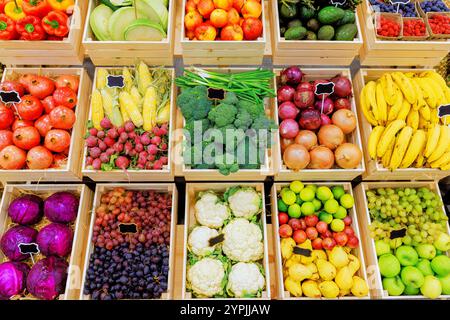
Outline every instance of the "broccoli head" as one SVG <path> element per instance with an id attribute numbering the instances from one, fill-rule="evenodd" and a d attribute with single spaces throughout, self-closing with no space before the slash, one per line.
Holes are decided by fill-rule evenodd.
<path id="1" fill-rule="evenodd" d="M 238 108 L 246 111 L 249 113 L 252 119 L 255 119 L 262 115 L 264 115 L 264 106 L 253 103 L 249 101 L 244 100 L 240 100 L 239 103 Z"/>
<path id="2" fill-rule="evenodd" d="M 219 128 L 223 127 L 234 122 L 237 113 L 237 109 L 234 105 L 225 103 L 222 102 L 211 110 L 208 115 L 208 119 L 212 122 Z"/>
<path id="3" fill-rule="evenodd" d="M 253 121 L 253 119 L 249 112 L 247 110 L 243 109 L 239 109 L 238 113 L 234 122 L 234 126 L 243 130 L 244 130 L 248 129 L 251 125 Z"/>
<path id="4" fill-rule="evenodd" d="M 216 155 L 215 162 L 216 166 L 221 174 L 226 176 L 230 174 L 230 173 L 234 173 L 238 171 L 239 170 L 239 166 L 236 161 L 236 159 L 234 155 L 229 153 L 226 153 L 222 154 Z"/>
<path id="5" fill-rule="evenodd" d="M 208 94 L 206 86 L 195 86 L 197 87 L 183 89 L 182 93 L 178 96 L 177 100 L 177 104 L 181 111 L 185 119 L 188 121 L 192 119 L 196 120 L 200 120 L 206 118 L 212 107 L 212 102 L 208 98 Z"/>
<path id="6" fill-rule="evenodd" d="M 226 92 L 224 96 L 224 98 L 221 102 L 223 103 L 235 105 L 238 105 L 239 101 L 235 93 L 231 92 Z"/>
<path id="7" fill-rule="evenodd" d="M 264 162 L 264 154 L 265 150 L 260 150 L 258 147 L 258 143 L 253 138 L 247 137 L 237 146 L 236 152 L 237 160 L 241 169 L 259 169 L 262 162 Z"/>

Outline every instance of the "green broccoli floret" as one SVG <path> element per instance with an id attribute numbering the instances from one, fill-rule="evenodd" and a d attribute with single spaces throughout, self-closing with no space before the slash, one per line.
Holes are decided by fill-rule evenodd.
<path id="1" fill-rule="evenodd" d="M 211 110 L 208 115 L 208 119 L 212 122 L 219 128 L 223 127 L 234 122 L 237 113 L 237 109 L 234 105 L 228 104 L 222 102 Z"/>
<path id="2" fill-rule="evenodd" d="M 254 119 L 251 129 L 255 130 L 255 131 L 257 135 L 260 139 L 262 138 L 260 135 L 259 130 L 266 130 L 267 132 L 267 136 L 262 139 L 266 139 L 266 141 L 259 141 L 260 145 L 264 142 L 267 144 L 267 148 L 271 146 L 273 142 L 273 135 L 274 131 L 278 128 L 277 124 L 272 120 L 268 118 L 264 115 L 260 115 L 258 118 Z"/>
<path id="3" fill-rule="evenodd" d="M 234 173 L 238 171 L 239 169 L 239 165 L 237 164 L 235 156 L 233 154 L 225 153 L 224 154 L 220 154 L 216 156 L 215 161 L 216 166 L 221 174 L 226 176 L 230 174 L 230 173 Z"/>
<path id="4" fill-rule="evenodd" d="M 220 102 L 227 104 L 238 105 L 239 101 L 235 93 L 231 92 L 226 92 L 224 96 L 224 99 Z"/>
<path id="5" fill-rule="evenodd" d="M 239 109 L 237 114 L 236 119 L 234 122 L 234 126 L 237 128 L 243 129 L 244 130 L 248 129 L 251 125 L 253 121 L 253 119 L 249 112 L 247 110 L 243 109 Z"/>
<path id="6" fill-rule="evenodd" d="M 194 141 L 197 134 L 200 138 L 199 140 L 201 141 L 203 137 L 203 133 L 208 129 L 210 128 L 210 122 L 208 119 L 204 119 L 198 120 L 190 119 L 192 120 L 187 121 L 184 127 L 184 130 L 186 130 L 185 135 L 191 143 L 194 143 Z"/>
<path id="7" fill-rule="evenodd" d="M 252 119 L 255 119 L 261 115 L 264 115 L 264 106 L 262 105 L 258 105 L 251 102 L 245 100 L 241 100 L 239 103 L 238 108 L 244 110 L 245 110 L 250 114 Z"/>
<path id="8" fill-rule="evenodd" d="M 184 89 L 177 99 L 177 104 L 181 111 L 184 117 L 187 121 L 192 119 L 196 120 L 200 120 L 206 118 L 212 107 L 212 102 L 208 98 L 207 94 L 208 94 L 206 86 L 196 86 L 196 87 Z"/>

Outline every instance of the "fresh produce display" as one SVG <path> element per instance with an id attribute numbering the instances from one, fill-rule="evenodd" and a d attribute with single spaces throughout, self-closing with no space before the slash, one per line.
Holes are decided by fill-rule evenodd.
<path id="1" fill-rule="evenodd" d="M 264 99 L 276 95 L 270 85 L 274 75 L 271 71 L 259 69 L 258 70 L 236 73 L 221 73 L 195 68 L 190 71 L 185 69 L 185 75 L 176 79 L 176 85 L 182 89 L 177 99 L 177 104 L 184 118 L 185 147 L 183 151 L 184 163 L 192 169 L 218 169 L 221 174 L 226 175 L 236 172 L 240 169 L 258 169 L 265 164 L 265 155 L 266 149 L 271 147 L 273 134 L 277 126 L 266 114 Z M 217 97 L 210 98 L 211 94 L 218 94 Z"/>
<path id="2" fill-rule="evenodd" d="M 92 246 L 88 269 L 85 278 L 84 294 L 95 300 L 144 299 L 160 298 L 168 289 L 170 248 L 172 199 L 171 194 L 147 190 L 128 190 L 121 187 L 117 187 L 103 193 L 100 199 L 100 203 L 95 209 L 96 218 L 93 229 Z M 136 225 L 137 233 L 122 233 L 120 227 L 122 223 Z"/>
<path id="3" fill-rule="evenodd" d="M 184 19 L 185 35 L 189 40 L 212 41 L 240 41 L 244 40 L 249 41 L 256 40 L 262 36 L 263 32 L 263 24 L 262 19 L 263 3 L 259 0 L 185 0 L 185 14 Z"/>
<path id="4" fill-rule="evenodd" d="M 280 32 L 280 36 L 287 40 L 320 40 L 353 41 L 358 34 L 358 29 L 356 23 L 355 8 L 362 0 L 351 0 L 343 2 L 345 4 L 335 5 L 330 1 L 316 0 L 278 0 L 279 10 Z"/>
<path id="5" fill-rule="evenodd" d="M 343 187 L 338 185 L 332 187 L 315 185 L 304 185 L 298 180 L 282 188 L 278 195 L 278 217 L 281 254 L 283 261 L 283 269 L 284 287 L 293 297 L 326 298 L 334 298 L 351 295 L 358 297 L 368 297 L 368 285 L 360 271 L 361 263 L 358 257 L 352 254 L 352 249 L 359 248 L 359 240 L 352 226 L 352 219 L 348 212 L 354 205 L 354 199 L 350 193 L 346 193 Z"/>
<path id="6" fill-rule="evenodd" d="M 53 193 L 26 194 L 24 193 L 16 197 L 9 205 L 8 210 L 7 231 L 1 236 L 0 247 L 5 257 L 0 266 L 0 300 L 27 298 L 50 300 L 56 299 L 65 292 L 66 283 L 69 264 L 79 203 L 79 196 L 71 192 L 62 191 Z M 40 251 L 39 253 L 23 253 L 20 244 L 36 244 Z"/>
<path id="7" fill-rule="evenodd" d="M 357 145 L 347 142 L 347 137 L 357 128 L 357 117 L 351 109 L 352 87 L 350 80 L 346 77 L 339 74 L 331 79 L 319 79 L 312 81 L 306 81 L 307 76 L 297 66 L 292 66 L 281 71 L 277 93 L 278 107 L 278 115 L 280 120 L 279 129 L 281 141 L 280 145 L 284 164 L 289 169 L 296 171 L 303 169 L 329 169 L 334 168 L 353 169 L 360 165 L 362 158 L 362 153 Z M 334 94 L 315 94 L 317 85 L 334 82 Z"/>
<path id="8" fill-rule="evenodd" d="M 198 193 L 196 197 L 195 210 L 195 222 L 190 222 L 191 226 L 188 238 L 187 273 L 186 287 L 196 298 L 224 298 L 228 297 L 241 298 L 250 298 L 261 297 L 266 284 L 264 261 L 264 235 L 262 218 L 262 195 L 252 187 L 238 186 L 228 188 L 223 194 L 211 190 Z"/>
<path id="9" fill-rule="evenodd" d="M 44 40 L 61 41 L 68 36 L 70 29 L 70 22 L 73 11 L 74 1 L 72 0 L 59 1 L 49 0 L 10 0 L 12 1 L 3 0 L 0 6 L 0 40 L 26 40 L 31 41 Z"/>
<path id="10" fill-rule="evenodd" d="M 416 188 L 383 188 L 366 190 L 366 194 L 371 221 L 369 227 L 370 235 L 374 240 L 379 269 L 382 277 L 383 288 L 390 296 L 409 295 L 422 295 L 428 298 L 438 298 L 441 294 L 450 295 L 450 259 L 446 254 L 450 248 L 450 237 L 448 233 L 448 218 L 442 208 L 442 203 L 438 194 L 426 187 Z M 403 235 L 393 236 L 394 231 L 405 230 Z"/>
<path id="11" fill-rule="evenodd" d="M 449 35 L 450 37 L 450 15 L 436 14 L 432 14 L 428 19 L 428 23 L 432 33 L 435 35 Z"/>
<path id="12" fill-rule="evenodd" d="M 378 36 L 386 37 L 399 38 L 402 33 L 402 28 L 401 21 L 400 19 L 396 19 L 397 17 L 393 17 L 382 15 L 380 15 L 378 20 L 377 21 L 377 27 L 376 31 Z"/>
<path id="13" fill-rule="evenodd" d="M 92 11 L 89 18 L 89 23 L 94 36 L 99 41 L 161 41 L 167 38 L 169 13 L 169 1 L 165 0 L 96 0 L 96 6 Z"/>
<path id="14" fill-rule="evenodd" d="M 79 77 L 75 75 L 61 75 L 43 76 L 35 74 L 22 74 L 0 83 L 0 91 L 16 91 L 22 100 L 18 103 L 0 104 L 0 168 L 5 170 L 24 169 L 36 170 L 43 169 L 64 169 L 67 165 L 67 160 L 70 150 L 72 129 L 76 120 L 75 110 L 78 98 Z"/>
<path id="15" fill-rule="evenodd" d="M 415 4 L 415 2 L 403 3 L 399 3 L 397 12 L 397 4 L 393 5 L 392 3 L 388 1 L 376 0 L 369 0 L 369 2 L 371 6 L 374 10 L 375 12 L 398 13 L 399 13 L 404 17 L 417 17 L 418 15 Z"/>
<path id="16" fill-rule="evenodd" d="M 406 36 L 417 36 L 415 37 L 425 36 L 427 32 L 425 23 L 423 19 L 413 19 L 409 20 L 403 20 L 403 35 Z"/>
<path id="17" fill-rule="evenodd" d="M 373 159 L 381 162 L 384 167 L 393 170 L 412 167 L 419 168 L 439 168 L 447 171 L 450 167 L 450 127 L 448 127 L 448 116 L 440 119 L 438 115 L 438 106 L 450 103 L 450 90 L 447 86 L 445 81 L 436 71 L 431 71 L 403 73 L 399 72 L 387 73 L 377 80 L 368 82 L 361 91 L 360 98 L 360 106 L 366 119 L 372 126 L 368 144 L 369 155 Z"/>
<path id="18" fill-rule="evenodd" d="M 163 68 L 149 69 L 145 63 L 141 62 L 135 69 L 125 67 L 119 70 L 102 68 L 98 68 L 95 86 L 91 99 L 91 117 L 85 139 L 87 150 L 85 162 L 87 169 L 107 171 L 118 169 L 125 170 L 160 170 L 168 165 L 169 127 L 171 104 L 171 92 L 172 78 L 171 71 Z M 123 76 L 124 88 L 110 87 L 108 83 L 108 76 Z"/>

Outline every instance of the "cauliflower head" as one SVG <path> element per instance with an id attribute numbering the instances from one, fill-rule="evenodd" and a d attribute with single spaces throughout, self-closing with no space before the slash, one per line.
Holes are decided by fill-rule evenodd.
<path id="1" fill-rule="evenodd" d="M 225 276 L 225 269 L 221 261 L 216 259 L 210 258 L 204 258 L 197 262 L 189 268 L 187 276 L 188 285 L 194 293 L 196 295 L 200 297 L 211 297 L 217 294 L 223 294 L 223 288 L 222 283 Z"/>
<path id="2" fill-rule="evenodd" d="M 218 196 L 213 191 L 209 191 L 200 194 L 200 199 L 196 202 L 195 207 L 195 215 L 198 222 L 202 225 L 207 226 L 211 228 L 219 228 L 223 226 L 225 220 L 230 217 L 230 210 L 227 204 L 221 202 Z"/>
<path id="3" fill-rule="evenodd" d="M 188 245 L 191 251 L 195 254 L 199 256 L 206 256 L 212 253 L 215 249 L 216 245 L 212 246 L 209 245 L 209 240 L 219 235 L 218 231 L 210 228 L 206 226 L 196 226 L 192 231 L 189 236 Z"/>
<path id="4" fill-rule="evenodd" d="M 223 231 L 224 237 L 224 241 L 222 244 L 223 251 L 228 258 L 235 261 L 248 262 L 260 260 L 263 256 L 264 251 L 262 239 L 263 239 L 262 233 L 259 227 L 255 224 L 243 218 L 236 218 L 224 227 Z"/>
<path id="5" fill-rule="evenodd" d="M 231 210 L 236 217 L 241 217 L 246 219 L 251 220 L 255 214 L 259 213 L 261 208 L 262 203 L 262 199 L 260 195 L 254 188 L 248 187 L 239 187 L 237 188 L 233 188 L 229 191 L 227 199 Z"/>
<path id="6" fill-rule="evenodd" d="M 228 277 L 227 290 L 228 294 L 232 296 L 240 298 L 243 297 L 253 297 L 257 295 L 257 293 L 265 287 L 265 279 L 258 266 L 254 263 L 248 263 L 240 262 L 232 266 L 231 270 Z"/>

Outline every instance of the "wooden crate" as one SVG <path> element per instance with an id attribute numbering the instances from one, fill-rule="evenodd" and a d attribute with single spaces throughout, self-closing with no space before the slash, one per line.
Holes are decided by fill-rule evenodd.
<path id="1" fill-rule="evenodd" d="M 284 287 L 283 264 L 281 253 L 279 230 L 278 211 L 278 207 L 277 202 L 279 193 L 283 187 L 288 187 L 289 183 L 276 183 L 272 186 L 271 195 L 271 201 L 272 223 L 275 246 L 275 255 L 277 275 L 278 290 L 280 299 L 297 300 L 312 300 L 312 298 L 304 297 L 296 297 L 290 296 L 290 294 Z M 349 211 L 349 215 L 352 219 L 352 227 L 355 233 L 355 236 L 360 240 L 358 248 L 352 249 L 352 252 L 360 261 L 361 266 L 357 273 L 357 275 L 367 281 L 369 280 L 366 271 L 366 266 L 364 258 L 362 242 L 363 241 L 358 224 L 358 217 L 355 205 Z M 353 196 L 351 183 L 344 182 L 338 183 L 324 183 L 320 182 L 315 184 L 319 186 L 330 186 L 341 185 L 347 193 L 349 193 Z M 354 299 L 361 300 L 370 299 L 371 293 L 366 297 L 362 297 L 348 296 L 335 298 L 335 300 L 349 300 Z M 326 298 L 319 298 L 323 300 L 331 300 Z"/>
<path id="2" fill-rule="evenodd" d="M 54 192 L 63 191 L 73 192 L 79 196 L 79 204 L 77 216 L 74 227 L 74 235 L 72 247 L 68 262 L 69 266 L 68 271 L 68 277 L 64 294 L 59 296 L 59 300 L 69 300 L 78 299 L 81 286 L 81 278 L 85 257 L 83 253 L 86 246 L 90 218 L 93 193 L 86 185 L 80 184 L 60 184 L 56 185 L 44 184 L 6 184 L 4 190 L 0 207 L 0 235 L 2 235 L 7 231 L 7 227 L 12 222 L 8 216 L 8 208 L 10 203 L 21 194 L 26 193 L 32 193 L 40 196 L 44 196 Z M 4 261 L 5 257 L 0 250 L 0 261 Z"/>
<path id="3" fill-rule="evenodd" d="M 175 176 L 183 176 L 188 181 L 264 181 L 267 176 L 272 176 L 274 173 L 274 167 L 276 162 L 274 153 L 276 149 L 277 140 L 273 143 L 271 148 L 266 150 L 264 160 L 265 158 L 265 165 L 262 165 L 260 169 L 241 169 L 237 172 L 226 176 L 222 175 L 217 169 L 192 169 L 185 166 L 182 154 L 184 137 L 183 132 L 184 122 L 184 118 L 179 108 L 176 109 L 176 119 L 174 141 L 173 159 L 175 166 Z M 270 118 L 276 120 L 277 114 L 275 106 L 274 107 L 275 101 L 273 98 L 267 98 L 264 100 L 266 113 Z M 207 68 L 206 70 L 221 72 L 237 73 L 251 70 L 246 68 Z M 180 92 L 180 88 L 177 88 L 177 97 Z M 274 134 L 276 137 L 277 133 Z"/>
<path id="4" fill-rule="evenodd" d="M 402 300 L 403 299 L 426 299 L 423 295 L 406 296 L 389 296 L 387 291 L 383 290 L 382 281 L 375 248 L 375 242 L 370 236 L 370 232 L 368 227 L 371 222 L 371 219 L 367 203 L 366 191 L 371 189 L 382 188 L 416 188 L 425 187 L 429 188 L 435 192 L 441 197 L 438 183 L 434 181 L 422 182 L 363 182 L 353 189 L 356 197 L 355 201 L 358 212 L 359 224 L 359 228 L 362 236 L 361 240 L 364 248 L 366 268 L 367 270 L 369 282 L 369 287 L 373 297 L 377 298 Z M 450 299 L 450 295 L 441 295 L 440 299 Z M 450 234 L 450 229 L 447 223 L 447 230 Z M 444 206 L 442 206 L 443 213 L 445 211 Z M 445 254 L 449 255 L 449 251 Z"/>
<path id="5" fill-rule="evenodd" d="M 219 65 L 223 66 L 234 65 L 258 65 L 262 64 L 264 56 L 271 56 L 271 52 L 269 34 L 269 24 L 267 12 L 269 6 L 268 1 L 262 1 L 263 5 L 263 9 L 261 18 L 263 23 L 263 35 L 258 40 L 252 41 L 192 41 L 185 37 L 184 18 L 186 0 L 177 0 L 177 20 L 175 40 L 176 44 L 175 53 L 176 56 L 182 56 L 185 65 Z"/>
<path id="6" fill-rule="evenodd" d="M 364 173 L 365 169 L 364 161 L 362 160 L 359 166 L 354 169 L 343 169 L 339 168 L 327 169 L 304 169 L 297 172 L 286 168 L 282 159 L 280 141 L 280 136 L 277 135 L 275 144 L 277 147 L 275 151 L 276 154 L 275 181 L 292 181 L 297 179 L 301 179 L 307 181 L 328 181 L 332 180 L 341 181 L 351 181 L 358 176 Z M 346 76 L 351 82 L 351 74 L 350 70 L 345 68 L 326 69 L 300 68 L 305 74 L 305 80 L 307 81 L 331 78 L 339 74 Z M 362 152 L 363 149 L 358 125 L 352 134 L 347 135 L 347 141 L 357 145 Z M 357 118 L 359 118 L 355 100 L 352 96 L 351 100 L 352 110 Z M 282 69 L 275 69 L 277 84 L 280 81 L 279 76 Z M 278 113 L 275 114 L 277 124 L 279 122 Z M 357 90 L 353 87 L 353 91 Z"/>
<path id="7" fill-rule="evenodd" d="M 195 207 L 196 197 L 199 192 L 211 190 L 217 192 L 225 192 L 227 188 L 237 186 L 246 186 L 255 188 L 261 194 L 263 206 L 262 209 L 261 216 L 264 247 L 264 256 L 261 263 L 264 267 L 265 273 L 266 288 L 262 293 L 262 297 L 257 299 L 262 299 L 266 300 L 271 298 L 271 287 L 269 261 L 268 237 L 266 221 L 266 207 L 264 206 L 265 200 L 264 187 L 263 183 L 222 183 L 218 185 L 214 183 L 188 183 L 186 186 L 185 211 L 184 239 L 183 250 L 183 262 L 182 295 L 182 299 L 195 299 L 186 287 L 187 275 L 187 266 L 186 264 L 188 252 L 187 246 L 188 240 L 188 232 L 197 224 L 195 216 Z M 239 298 L 227 298 L 227 300 L 242 300 Z"/>
<path id="8" fill-rule="evenodd" d="M 90 296 L 84 294 L 85 281 L 90 258 L 91 255 L 94 249 L 94 245 L 92 241 L 93 234 L 93 230 L 95 223 L 96 216 L 95 211 L 100 204 L 102 194 L 117 187 L 122 187 L 127 190 L 140 191 L 154 191 L 162 193 L 168 193 L 172 195 L 171 225 L 170 230 L 169 264 L 168 287 L 167 292 L 163 293 L 161 299 L 173 299 L 174 291 L 174 274 L 175 252 L 176 226 L 178 215 L 178 192 L 175 184 L 171 183 L 150 184 L 146 183 L 132 183 L 128 184 L 112 183 L 110 184 L 97 184 L 96 186 L 92 209 L 93 215 L 92 213 L 88 234 L 89 232 L 88 241 L 85 250 L 85 257 L 82 274 L 81 290 L 79 294 L 79 300 L 90 300 Z"/>
<path id="9" fill-rule="evenodd" d="M 87 6 L 86 0 L 76 0 L 72 17 L 70 23 L 70 32 L 66 38 L 62 41 L 35 41 L 13 40 L 0 40 L 0 62 L 8 66 L 27 65 L 82 65 L 84 57 L 84 50 L 81 44 L 82 32 L 86 16 Z"/>
<path id="10" fill-rule="evenodd" d="M 424 41 L 406 41 L 402 40 L 398 41 L 381 40 L 376 37 L 373 17 L 374 13 L 367 0 L 364 0 L 358 8 L 358 15 L 362 29 L 364 43 L 360 50 L 360 59 L 361 65 L 368 66 L 412 66 L 433 67 L 439 64 L 442 59 L 447 55 L 450 49 L 450 40 L 440 40 L 436 39 Z"/>
<path id="11" fill-rule="evenodd" d="M 169 160 L 168 164 L 164 166 L 162 170 L 123 170 L 117 169 L 109 171 L 105 171 L 89 169 L 86 168 L 87 147 L 85 145 L 83 140 L 82 142 L 83 149 L 82 164 L 82 172 L 83 176 L 88 177 L 93 180 L 98 182 L 105 181 L 119 181 L 128 182 L 151 181 L 174 181 L 173 156 L 173 129 L 176 105 L 175 102 L 175 85 L 172 81 L 171 92 L 171 109 L 170 113 L 171 115 L 169 123 L 169 132 L 168 155 Z M 96 89 L 96 83 L 98 67 L 95 72 L 92 91 Z M 175 69 L 170 68 L 172 75 L 172 79 L 175 79 Z M 91 119 L 91 109 L 89 103 L 88 112 L 89 121 Z M 109 70 L 122 70 L 122 68 L 106 68 Z M 83 131 L 81 135 L 82 137 L 87 129 L 87 127 L 83 127 Z"/>
<path id="12" fill-rule="evenodd" d="M 132 65 L 142 61 L 150 65 L 162 65 L 171 66 L 174 64 L 173 57 L 173 49 L 174 45 L 173 40 L 175 7 L 175 0 L 169 0 L 169 17 L 167 33 L 167 38 L 162 41 L 100 41 L 96 40 L 89 23 L 89 18 L 92 11 L 95 7 L 96 0 L 89 0 L 89 7 L 87 13 L 87 17 L 84 28 L 83 41 L 83 45 L 86 50 L 86 53 L 90 58 L 95 66 L 109 66 Z"/>
<path id="13" fill-rule="evenodd" d="M 362 46 L 362 36 L 360 22 L 357 16 L 355 21 L 358 30 L 357 37 L 352 41 L 330 41 L 318 40 L 314 41 L 308 40 L 286 40 L 280 35 L 278 1 L 271 1 L 271 18 L 272 28 L 273 50 L 273 65 L 290 65 L 298 63 L 300 61 L 304 61 L 303 65 L 334 66 L 349 66 L 358 55 L 359 51 Z M 357 12 L 354 13 L 358 16 Z"/>
<path id="14" fill-rule="evenodd" d="M 65 169 L 61 169 L 25 170 L 6 170 L 0 169 L 0 180 L 12 182 L 15 181 L 79 181 L 82 179 L 81 172 L 81 162 L 80 155 L 82 152 L 83 139 L 85 123 L 87 119 L 88 91 L 91 84 L 91 81 L 84 68 L 5 68 L 2 81 L 15 79 L 20 75 L 29 73 L 52 77 L 56 77 L 60 75 L 75 75 L 79 76 L 78 102 L 75 109 L 76 121 L 72 129 L 70 147 L 67 164 Z"/>
<path id="15" fill-rule="evenodd" d="M 418 180 L 438 180 L 450 175 L 450 171 L 444 171 L 439 169 L 425 168 L 399 168 L 394 171 L 384 168 L 379 161 L 371 159 L 369 154 L 368 145 L 369 137 L 372 130 L 372 126 L 363 115 L 359 119 L 359 125 L 361 132 L 361 136 L 363 143 L 363 150 L 366 170 L 363 174 L 363 180 Z M 360 93 L 365 84 L 371 80 L 376 80 L 387 72 L 401 71 L 402 72 L 419 72 L 427 70 L 425 69 L 360 69 L 353 79 L 354 87 L 354 93 L 357 105 L 359 110 Z"/>

